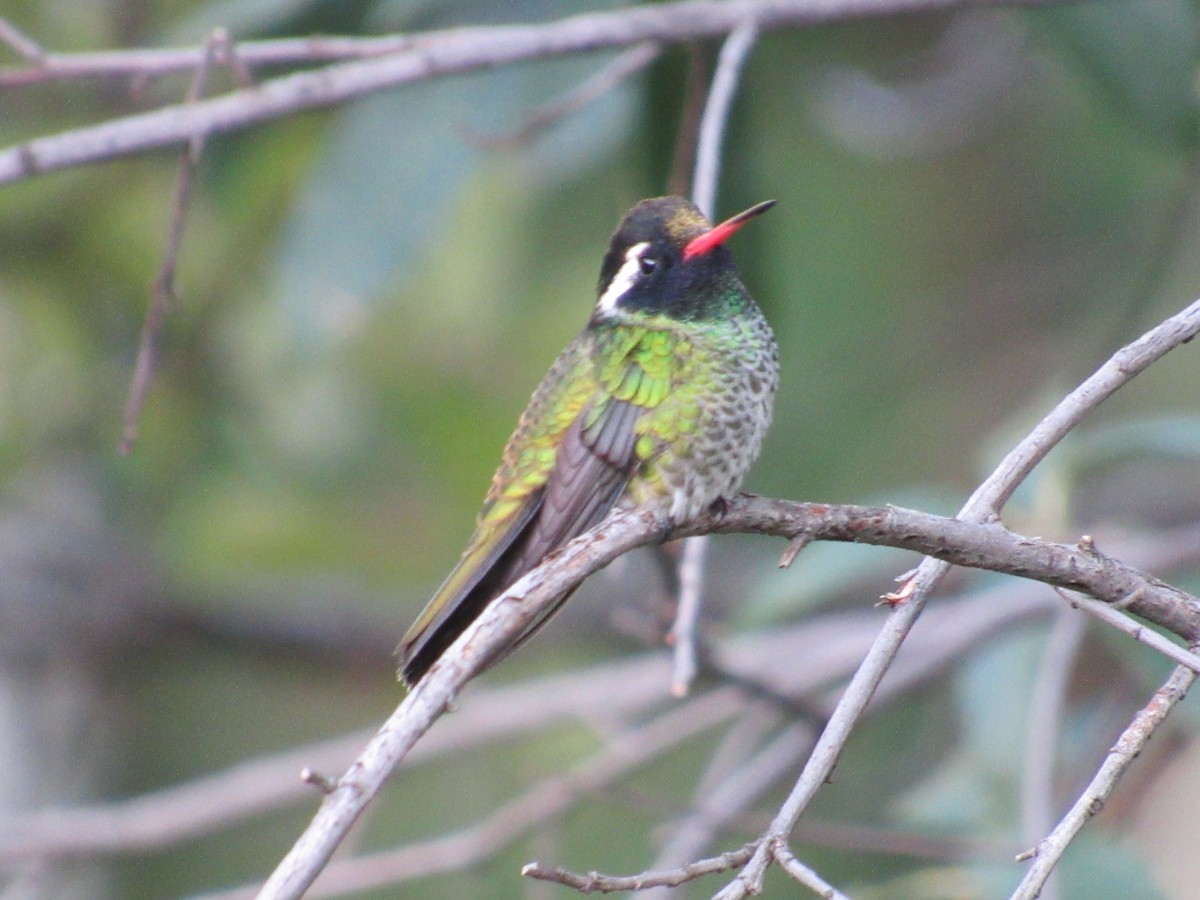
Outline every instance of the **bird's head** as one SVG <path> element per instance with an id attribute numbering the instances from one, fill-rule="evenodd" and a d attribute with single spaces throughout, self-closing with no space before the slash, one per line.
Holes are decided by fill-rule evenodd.
<path id="1" fill-rule="evenodd" d="M 681 319 L 704 317 L 712 299 L 735 270 L 732 257 L 722 244 L 745 223 L 774 205 L 774 200 L 762 202 L 714 227 L 690 201 L 675 195 L 641 201 L 628 212 L 614 233 L 602 266 L 593 321 L 632 320 L 643 314 L 660 314 Z"/>

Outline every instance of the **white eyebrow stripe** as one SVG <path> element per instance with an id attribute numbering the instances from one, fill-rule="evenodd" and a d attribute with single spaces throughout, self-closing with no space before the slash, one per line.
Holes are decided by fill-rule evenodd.
<path id="1" fill-rule="evenodd" d="M 639 242 L 629 247 L 625 255 L 624 262 L 611 281 L 608 287 L 600 297 L 597 303 L 597 312 L 607 316 L 613 313 L 620 298 L 632 288 L 640 273 L 640 265 L 643 252 L 650 246 L 649 242 Z"/>

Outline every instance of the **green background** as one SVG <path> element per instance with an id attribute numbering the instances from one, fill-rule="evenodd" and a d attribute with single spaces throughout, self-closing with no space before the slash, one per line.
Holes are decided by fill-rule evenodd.
<path id="1" fill-rule="evenodd" d="M 494 141 L 610 57 L 556 59 L 409 87 L 209 140 L 197 177 L 159 369 L 132 456 L 115 450 L 150 282 L 162 260 L 177 158 L 165 151 L 27 180 L 0 192 L 0 585 L 3 678 L 15 697 L 11 758 L 42 762 L 3 790 L 6 808 L 134 796 L 267 752 L 379 722 L 399 700 L 388 651 L 458 556 L 502 446 L 535 383 L 588 316 L 601 256 L 616 220 L 635 200 L 665 190 L 680 119 L 688 57 L 674 47 L 643 73 L 519 147 Z M 717 212 L 725 216 L 771 196 L 779 206 L 732 243 L 745 280 L 778 333 L 783 369 L 775 425 L 746 489 L 775 496 L 836 502 L 892 502 L 951 513 L 1025 427 L 1116 349 L 1200 294 L 1196 247 L 1198 7 L 1189 2 L 1147 1 L 912 16 L 764 35 L 748 62 L 729 126 Z M 838 770 L 837 797 L 814 812 L 833 821 L 1006 841 L 1000 863 L 972 865 L 799 843 L 803 857 L 855 897 L 995 896 L 1014 883 L 1021 731 L 1045 628 L 1034 626 L 997 640 L 862 728 Z M 1200 406 L 1193 350 L 1176 352 L 1098 412 L 1017 496 L 1008 522 L 1020 531 L 1066 540 L 1105 526 L 1141 535 L 1196 519 Z M 540 20 L 612 4 L 405 0 L 45 3 L 10 0 L 2 13 L 48 48 L 65 51 L 197 43 L 217 23 L 241 39 L 324 32 L 348 34 Z M 563 888 L 532 888 L 516 874 L 534 856 L 582 869 L 635 873 L 650 862 L 655 827 L 685 806 L 715 737 L 678 751 L 599 799 L 479 866 L 406 884 L 403 897 L 566 895 Z M 411 769 L 391 786 L 358 847 L 379 849 L 463 825 L 597 745 L 587 728 L 563 727 Z M 713 578 L 742 586 L 713 600 L 721 632 L 773 627 L 821 607 L 867 609 L 908 561 L 854 548 L 812 548 L 787 575 L 774 572 L 775 542 L 720 538 Z M 309 817 L 306 805 L 174 847 L 66 869 L 64 884 L 80 896 L 167 897 L 261 878 Z M 1166 670 L 1150 653 L 1093 628 L 1072 684 L 1060 770 L 1065 803 Z M 0 146 L 179 100 L 183 77 L 155 81 L 134 95 L 118 80 L 0 90 Z M 612 625 L 611 608 L 638 590 L 589 589 L 546 634 L 486 679 L 497 684 L 642 648 Z M 1065 864 L 1067 896 L 1172 897 L 1150 852 L 1111 819 L 1090 827 Z M 762 825 L 747 818 L 711 851 L 738 846 Z M 767 885 L 784 897 L 797 891 L 776 874 Z M 720 882 L 710 879 L 683 896 L 707 896 Z M 955 587 L 973 591 L 995 582 L 961 578 Z M 784 783 L 758 809 L 775 809 Z"/>

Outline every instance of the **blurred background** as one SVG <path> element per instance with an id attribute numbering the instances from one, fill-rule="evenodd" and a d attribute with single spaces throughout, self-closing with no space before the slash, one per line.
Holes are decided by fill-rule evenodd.
<path id="1" fill-rule="evenodd" d="M 585 108 L 518 137 L 533 111 L 598 70 L 614 54 L 561 58 L 416 85 L 209 140 L 197 177 L 159 369 L 131 456 L 116 451 L 150 283 L 162 260 L 178 161 L 166 151 L 27 180 L 0 190 L 0 801 L 8 830 L 22 829 L 21 811 L 138 797 L 273 752 L 378 724 L 401 698 L 389 651 L 460 553 L 504 442 L 536 381 L 589 316 L 600 259 L 622 212 L 671 186 L 689 81 L 713 62 L 715 47 L 674 48 Z M 896 503 L 949 514 L 1040 414 L 1126 342 L 1200 295 L 1196 84 L 1200 10 L 1185 0 L 1136 0 L 1029 10 L 975 10 L 764 34 L 748 61 L 729 125 L 717 213 L 723 217 L 772 196 L 779 207 L 732 243 L 745 279 L 778 333 L 784 372 L 774 428 L 746 489 L 796 500 Z M 887 704 L 856 736 L 795 847 L 808 863 L 855 897 L 1002 897 L 1017 881 L 1032 710 L 1054 664 L 1066 679 L 1051 790 L 1057 816 L 1169 668 L 1150 651 L 1093 624 L 1059 657 L 1049 652 L 1059 600 L 1046 589 L 960 572 L 943 593 L 1030 604 Z M 1200 409 L 1195 351 L 1183 348 L 1137 379 L 1051 456 L 1012 503 L 1005 521 L 1022 532 L 1066 540 L 1093 533 L 1102 548 L 1194 591 L 1200 555 Z M 198 44 L 218 24 L 240 39 L 325 33 L 356 34 L 534 21 L 620 4 L 515 0 L 4 1 L 0 14 L 50 50 L 71 51 Z M 712 729 L 467 866 L 355 897 L 567 897 L 566 888 L 525 883 L 517 872 L 528 859 L 631 874 L 652 863 L 726 734 Z M 1186 702 L 1064 861 L 1062 897 L 1186 897 L 1195 880 L 1195 823 L 1172 818 L 1195 805 L 1195 710 Z M 308 820 L 316 798 L 301 802 L 153 847 L 7 859 L 8 897 L 175 897 L 263 878 Z M 871 629 L 884 615 L 871 606 L 913 559 L 857 547 L 811 546 L 788 572 L 776 570 L 779 541 L 719 537 L 712 547 L 708 611 L 717 641 L 773 636 L 811 620 Z M 596 751 L 616 713 L 591 719 L 569 720 L 411 765 L 395 778 L 352 849 L 378 851 L 470 825 L 509 798 Z M 461 698 L 465 718 L 475 695 L 649 653 L 663 618 L 661 578 L 644 558 L 597 576 L 552 627 Z M 0 146 L 180 100 L 188 85 L 184 76 L 136 86 L 117 78 L 0 89 Z M 692 855 L 714 854 L 755 836 L 786 791 L 799 761 Z M 777 708 L 751 750 L 789 727 Z M 801 670 L 812 645 L 799 641 L 779 658 Z M 706 897 L 723 882 L 708 879 L 676 895 Z M 767 895 L 796 896 L 798 888 L 776 875 Z"/>

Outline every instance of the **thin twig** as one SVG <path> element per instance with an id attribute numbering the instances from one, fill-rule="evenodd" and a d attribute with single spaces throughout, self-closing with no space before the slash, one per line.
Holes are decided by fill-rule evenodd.
<path id="1" fill-rule="evenodd" d="M 165 48 L 129 48 L 108 51 L 60 52 L 44 51 L 36 66 L 0 68 L 0 89 L 24 87 L 57 81 L 111 78 L 144 81 L 194 71 L 206 53 L 206 44 L 191 47 Z M 258 67 L 303 66 L 342 61 L 374 58 L 410 49 L 421 41 L 409 35 L 397 34 L 373 37 L 320 36 L 244 41 L 237 44 L 240 65 L 249 69 Z"/>
<path id="2" fill-rule="evenodd" d="M 1054 820 L 1054 772 L 1060 725 L 1064 720 L 1068 686 L 1086 630 L 1086 620 L 1067 608 L 1062 608 L 1056 613 L 1043 650 L 1041 664 L 1033 682 L 1028 719 L 1024 773 L 1021 792 L 1022 833 L 1030 843 L 1035 842 L 1050 829 Z M 1058 900 L 1056 881 L 1046 883 L 1043 900 Z"/>
<path id="3" fill-rule="evenodd" d="M 112 51 L 45 53 L 36 66 L 0 68 L 0 89 L 58 80 L 138 77 L 155 78 L 194 70 L 205 51 L 202 46 L 170 48 L 134 48 Z M 317 36 L 240 42 L 239 55 L 248 67 L 308 66 L 332 62 L 378 58 L 435 44 L 453 42 L 463 29 L 448 29 L 421 33 L 374 36 Z M 777 0 L 730 4 L 757 15 L 761 12 L 760 23 L 764 28 L 811 25 L 832 21 L 987 4 L 987 0 L 847 0 L 826 4 Z M 707 16 L 706 4 L 685 4 L 666 4 L 679 9 L 679 17 Z M 1048 4 L 1054 0 L 1014 0 L 989 4 L 1000 6 L 1032 6 Z M 680 39 L 697 40 L 718 36 L 736 27 L 736 20 L 726 27 Z M 625 43 L 637 43 L 636 34 Z"/>
<path id="4" fill-rule="evenodd" d="M 709 536 L 701 535 L 685 539 L 679 563 L 679 588 L 676 615 L 668 638 L 674 647 L 671 691 L 674 696 L 681 697 L 687 694 L 698 670 L 697 657 L 697 624 L 700 613 L 704 580 L 704 567 Z"/>
<path id="5" fill-rule="evenodd" d="M 633 876 L 615 876 L 592 872 L 582 876 L 559 868 L 548 869 L 535 862 L 527 865 L 522 869 L 522 875 L 539 880 L 550 881 L 574 888 L 582 893 L 600 892 L 605 893 L 635 891 L 657 886 L 675 887 L 706 875 L 728 871 L 742 865 L 750 857 L 754 845 L 747 845 L 742 848 L 666 871 L 649 871 Z"/>
<path id="6" fill-rule="evenodd" d="M 0 42 L 8 46 L 29 63 L 34 66 L 40 68 L 45 66 L 47 55 L 43 47 L 19 29 L 4 17 L 0 17 Z"/>
<path id="7" fill-rule="evenodd" d="M 722 46 L 701 121 L 697 143 L 696 166 L 693 181 L 693 199 L 697 207 L 710 219 L 714 219 L 724 137 L 734 94 L 738 85 L 742 68 L 757 39 L 759 30 L 755 20 L 748 19 L 733 30 Z"/>
<path id="8" fill-rule="evenodd" d="M 656 858 L 656 868 L 663 868 L 679 860 L 688 859 L 705 850 L 720 830 L 736 822 L 741 814 L 782 776 L 781 766 L 789 766 L 801 758 L 811 740 L 812 726 L 802 723 L 794 726 L 755 755 L 751 761 L 708 790 L 692 812 L 679 823 L 676 833 Z M 879 708 L 908 694 L 914 686 L 925 682 L 964 658 L 974 642 L 985 634 L 995 633 L 982 619 L 1004 608 L 1013 613 L 1018 605 L 1025 605 L 1028 611 L 1045 609 L 1038 600 L 1011 588 L 1000 588 L 955 603 L 957 612 L 940 605 L 932 614 L 939 616 L 939 623 L 924 631 L 932 637 L 927 641 L 919 636 L 909 644 L 910 651 L 893 670 L 874 698 L 874 708 Z M 824 709 L 833 709 L 837 697 L 832 693 L 818 702 Z M 808 640 L 806 645 L 813 646 L 820 640 Z"/>
<path id="9" fill-rule="evenodd" d="M 907 599 L 894 608 L 848 687 L 791 793 L 761 840 L 754 856 L 736 879 L 717 895 L 718 900 L 740 900 L 760 890 L 770 859 L 771 840 L 790 834 L 807 805 L 830 776 L 850 734 L 923 609 L 929 592 L 942 580 L 950 565 L 933 554 L 921 564 L 900 593 Z M 1035 466 L 1093 409 L 1168 352 L 1200 333 L 1200 300 L 1171 317 L 1113 355 L 1104 365 L 1065 398 L 1008 454 L 961 508 L 958 519 L 982 523 L 997 517 L 1002 506 Z"/>
<path id="10" fill-rule="evenodd" d="M 1010 900 L 1033 900 L 1038 897 L 1050 874 L 1075 836 L 1090 818 L 1100 812 L 1112 793 L 1119 779 L 1170 712 L 1182 699 L 1197 677 L 1197 673 L 1181 666 L 1173 670 L 1169 678 L 1155 693 L 1147 705 L 1138 712 L 1112 748 L 1088 786 L 1050 834 L 1033 850 L 1021 855 L 1020 860 L 1033 858 L 1034 862 L 1012 895 Z"/>
<path id="11" fill-rule="evenodd" d="M 1115 604 L 1103 603 L 1085 595 L 1055 587 L 1056 592 L 1073 607 L 1081 610 L 1101 621 L 1128 635 L 1138 642 L 1150 647 L 1174 662 L 1200 674 L 1200 656 L 1172 642 L 1157 632 L 1136 621 L 1118 609 L 1119 603 Z"/>
<path id="12" fill-rule="evenodd" d="M 142 327 L 138 353 L 124 409 L 122 435 L 118 448 L 123 455 L 130 453 L 137 438 L 139 420 L 158 366 L 158 350 L 167 314 L 176 297 L 175 276 L 195 172 L 203 151 L 204 134 L 197 134 L 192 137 L 180 158 L 167 240 L 160 268 L 151 285 L 149 302 Z M 205 92 L 210 72 L 219 52 L 230 43 L 225 29 L 216 29 L 211 35 L 187 93 L 185 103 L 191 105 L 198 103 Z"/>
<path id="13" fill-rule="evenodd" d="M 773 856 L 783 869 L 798 882 L 826 900 L 849 900 L 848 896 L 831 885 L 807 865 L 798 860 L 784 842 L 779 841 L 773 850 Z"/>
<path id="14" fill-rule="evenodd" d="M 815 4 L 810 0 L 684 0 L 673 3 L 653 3 L 571 17 L 544 24 L 463 28 L 400 39 L 402 48 L 385 56 L 356 60 L 290 74 L 189 106 L 177 105 L 36 139 L 0 151 L 0 185 L 48 172 L 189 142 L 194 136 L 224 133 L 310 109 L 336 105 L 368 93 L 443 76 L 536 59 L 623 47 L 648 41 L 669 45 L 724 35 L 751 20 L 764 31 L 909 11 L 931 11 L 961 7 L 968 0 L 842 0 L 828 4 Z M 1042 5 L 1062 0 L 1006 0 L 1006 5 Z M 239 45 L 239 56 L 248 63 L 255 59 L 252 46 Z"/>

